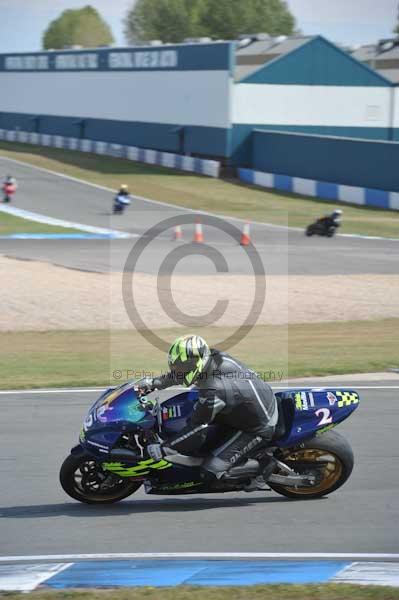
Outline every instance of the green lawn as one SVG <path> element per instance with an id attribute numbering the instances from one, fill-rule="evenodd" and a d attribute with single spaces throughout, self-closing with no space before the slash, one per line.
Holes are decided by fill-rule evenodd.
<path id="1" fill-rule="evenodd" d="M 78 233 L 80 230 L 48 225 L 44 223 L 41 223 L 22 218 L 0 211 L 0 235 L 7 235 L 17 233 Z"/>
<path id="2" fill-rule="evenodd" d="M 148 374 L 164 372 L 166 368 L 166 353 L 154 349 L 135 331 L 59 331 L 41 332 L 5 332 L 1 334 L 0 357 L 0 387 L 4 389 L 42 387 L 83 386 L 100 386 L 120 383 L 127 379 L 137 378 Z M 261 373 L 267 381 L 276 382 L 291 377 L 381 371 L 391 367 L 399 367 L 399 318 L 380 321 L 365 321 L 283 326 L 257 326 L 235 347 L 231 348 L 230 352 Z M 197 331 L 213 344 L 234 330 L 224 328 L 204 328 Z M 169 343 L 184 329 L 157 331 Z"/>
<path id="3" fill-rule="evenodd" d="M 95 590 L 67 590 L 63 591 L 39 590 L 32 592 L 29 597 L 32 600 L 189 600 L 399 600 L 399 588 L 368 586 L 359 586 L 339 584 L 326 584 L 324 585 L 282 585 L 226 587 L 203 587 L 181 586 L 170 588 L 159 588 L 149 587 L 112 590 L 101 589 Z M 26 594 L 4 592 L 0 592 L 0 600 L 20 600 L 26 598 Z"/>
<path id="4" fill-rule="evenodd" d="M 202 177 L 153 166 L 134 163 L 130 161 L 64 150 L 37 147 L 23 144 L 0 142 L 0 154 L 115 189 L 123 182 L 128 184 L 134 194 L 194 209 L 199 209 L 246 219 L 296 227 L 304 227 L 317 217 L 336 208 L 336 204 L 319 200 L 305 199 L 296 195 L 270 192 L 240 183 L 236 180 L 229 181 Z M 394 237 L 399 237 L 399 212 L 387 211 L 346 205 L 344 209 L 344 224 L 341 232 Z"/>

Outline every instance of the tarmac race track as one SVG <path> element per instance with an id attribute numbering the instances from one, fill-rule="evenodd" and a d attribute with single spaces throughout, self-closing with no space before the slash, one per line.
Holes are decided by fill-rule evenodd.
<path id="1" fill-rule="evenodd" d="M 19 189 L 15 201 L 15 206 L 53 217 L 84 224 L 126 231 L 137 237 L 127 240 L 0 240 L 0 254 L 14 257 L 41 260 L 84 270 L 104 272 L 111 270 L 123 270 L 127 256 L 137 240 L 151 227 L 161 228 L 163 219 L 188 214 L 186 210 L 136 198 L 124 215 L 111 215 L 112 197 L 111 192 L 57 176 L 37 169 L 0 158 L 0 172 L 12 172 L 19 182 Z M 341 236 L 331 239 L 316 237 L 306 238 L 302 231 L 254 223 L 251 228 L 252 240 L 263 261 L 267 274 L 307 274 L 311 275 L 346 274 L 398 274 L 399 254 L 399 241 L 363 239 Z M 238 244 L 238 239 L 232 239 L 219 229 L 204 225 L 205 242 L 219 250 L 227 262 L 229 273 L 252 273 L 252 267 L 245 252 Z M 152 241 L 140 260 L 137 270 L 143 272 L 158 273 L 161 261 L 176 245 L 171 242 L 172 231 L 168 230 Z M 209 258 L 190 256 L 189 260 L 181 260 L 175 272 L 184 273 L 213 274 L 216 268 Z M 183 226 L 185 241 L 190 243 L 193 233 L 193 225 Z M 231 219 L 232 224 L 241 229 L 242 223 Z"/>
<path id="2" fill-rule="evenodd" d="M 0 556 L 36 554 L 139 552 L 359 552 L 386 553 L 397 552 L 399 537 L 399 449 L 397 441 L 397 425 L 399 421 L 398 386 L 389 388 L 359 390 L 361 402 L 357 411 L 337 429 L 349 439 L 354 449 L 356 464 L 352 476 L 343 488 L 325 499 L 313 501 L 291 501 L 271 492 L 242 493 L 221 495 L 168 497 L 147 496 L 140 490 L 124 502 L 104 508 L 80 504 L 67 497 L 59 486 L 58 473 L 62 461 L 76 441 L 85 413 L 98 394 L 84 391 L 72 393 L 51 392 L 46 394 L 25 392 L 0 393 L 1 418 L 0 423 Z M 368 384 L 360 381 L 355 388 Z"/>

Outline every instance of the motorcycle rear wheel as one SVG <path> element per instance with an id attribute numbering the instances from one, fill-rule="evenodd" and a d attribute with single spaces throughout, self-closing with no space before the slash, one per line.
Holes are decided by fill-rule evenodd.
<path id="1" fill-rule="evenodd" d="M 64 461 L 60 470 L 60 482 L 63 489 L 70 497 L 81 502 L 91 504 L 108 504 L 117 502 L 129 496 L 139 489 L 142 482 L 137 482 L 124 478 L 116 476 L 103 470 L 100 464 L 96 462 L 93 458 L 83 452 L 76 454 L 70 454 Z"/>
<path id="2" fill-rule="evenodd" d="M 341 487 L 347 480 L 351 474 L 354 463 L 353 451 L 347 440 L 337 432 L 330 430 L 305 442 L 299 447 L 285 450 L 282 461 L 299 473 L 316 475 L 317 481 L 313 486 L 294 487 L 268 482 L 269 486 L 278 493 L 290 498 L 307 500 L 320 498 L 329 494 Z"/>

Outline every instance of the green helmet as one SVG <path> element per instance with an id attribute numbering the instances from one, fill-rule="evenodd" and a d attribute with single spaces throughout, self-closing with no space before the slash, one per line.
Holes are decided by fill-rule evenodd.
<path id="1" fill-rule="evenodd" d="M 169 367 L 179 382 L 181 381 L 187 387 L 193 384 L 201 373 L 204 371 L 209 362 L 211 354 L 209 346 L 204 339 L 199 336 L 193 335 L 187 335 L 182 337 L 177 338 L 169 349 L 168 358 Z"/>

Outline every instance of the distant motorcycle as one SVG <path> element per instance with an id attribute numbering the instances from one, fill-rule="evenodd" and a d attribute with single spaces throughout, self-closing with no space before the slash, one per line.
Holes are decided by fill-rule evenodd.
<path id="1" fill-rule="evenodd" d="M 318 235 L 332 238 L 335 235 L 336 231 L 340 226 L 342 221 L 342 216 L 343 212 L 342 209 L 335 209 L 333 212 L 320 218 L 310 225 L 307 228 L 305 232 L 306 236 Z"/>
<path id="2" fill-rule="evenodd" d="M 126 207 L 130 204 L 130 200 L 128 196 L 126 195 L 121 194 L 117 194 L 114 199 L 113 212 L 113 214 L 123 214 L 124 211 Z"/>
<path id="3" fill-rule="evenodd" d="M 311 224 L 307 227 L 306 232 L 306 236 L 310 237 L 313 235 L 317 235 L 331 238 L 335 235 L 336 231 L 341 224 L 334 222 L 329 219 L 322 218 Z"/>
<path id="4" fill-rule="evenodd" d="M 10 203 L 12 198 L 15 194 L 17 189 L 15 184 L 14 183 L 6 182 L 3 186 L 3 191 L 4 195 L 3 202 L 6 203 Z"/>

